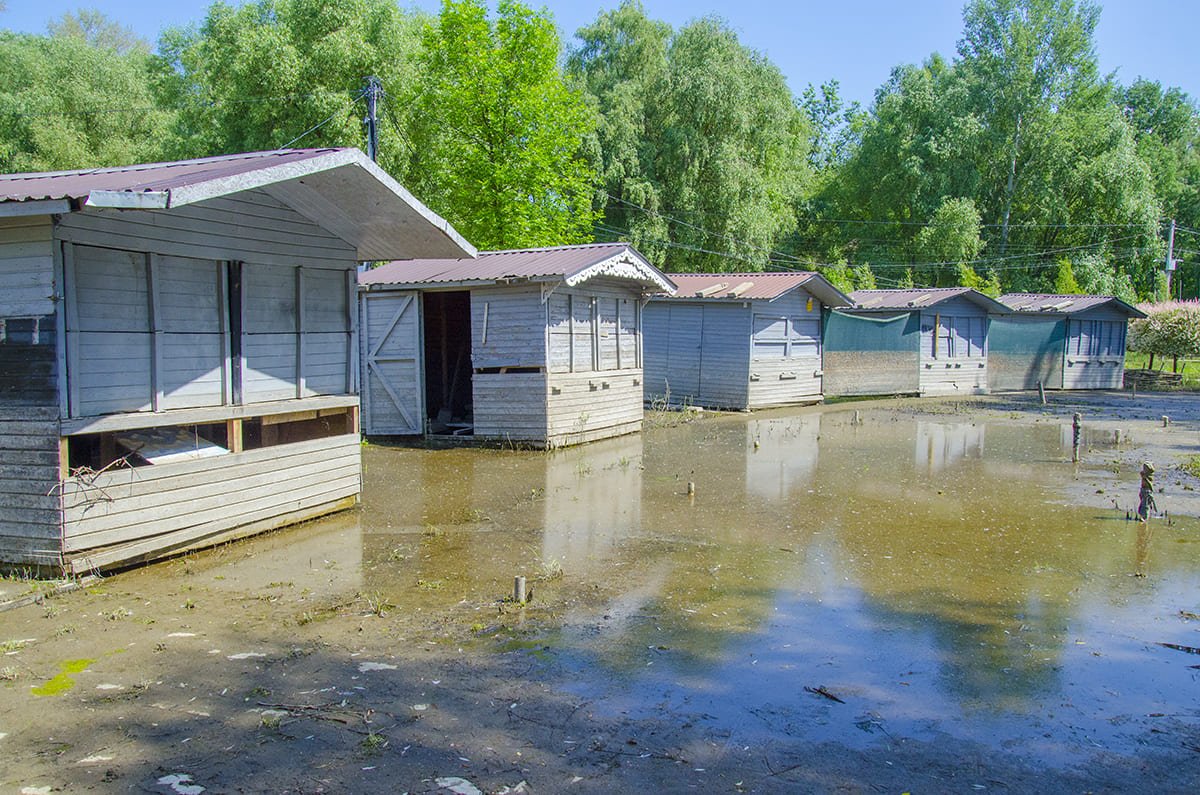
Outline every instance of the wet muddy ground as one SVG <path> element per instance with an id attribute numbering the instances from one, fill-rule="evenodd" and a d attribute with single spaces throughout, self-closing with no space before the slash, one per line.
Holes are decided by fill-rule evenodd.
<path id="1" fill-rule="evenodd" d="M 0 616 L 0 791 L 275 792 L 683 792 L 1196 791 L 1200 783 L 1200 668 L 1200 571 L 1200 481 L 1177 467 L 1200 450 L 1200 398 L 1052 395 L 1048 407 L 1027 396 L 931 401 L 877 401 L 747 415 L 716 415 L 558 453 L 365 447 L 365 500 L 361 509 L 262 537 L 123 573 Z M 1124 520 L 1137 500 L 1137 468 L 1146 457 L 1157 463 L 1161 516 L 1144 525 Z M 527 576 L 533 599 L 524 608 L 505 601 L 515 575 Z M 1082 462 L 1071 464 L 1071 413 L 1084 414 Z"/>

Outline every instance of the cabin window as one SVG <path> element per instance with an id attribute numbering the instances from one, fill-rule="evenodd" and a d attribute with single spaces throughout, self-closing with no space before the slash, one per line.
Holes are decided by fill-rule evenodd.
<path id="1" fill-rule="evenodd" d="M 1067 354 L 1075 356 L 1123 356 L 1125 349 L 1126 322 L 1122 321 L 1076 320 L 1069 320 L 1069 334 L 1067 344 Z"/>
<path id="2" fill-rule="evenodd" d="M 986 349 L 986 317 L 937 315 L 925 314 L 922 318 L 922 351 L 924 356 L 938 359 L 975 358 L 984 357 Z"/>
<path id="3" fill-rule="evenodd" d="M 820 356 L 819 322 L 810 318 L 760 315 L 756 313 L 753 317 L 753 356 L 756 360 L 811 357 Z"/>
<path id="4" fill-rule="evenodd" d="M 554 293 L 549 299 L 547 309 L 549 370 L 556 373 L 605 371 L 640 367 L 638 342 L 639 308 L 636 301 L 609 297 L 596 297 L 567 293 Z"/>

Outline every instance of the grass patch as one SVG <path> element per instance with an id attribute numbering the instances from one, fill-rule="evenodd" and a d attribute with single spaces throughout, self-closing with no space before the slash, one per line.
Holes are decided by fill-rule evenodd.
<path id="1" fill-rule="evenodd" d="M 1193 455 L 1184 459 L 1180 467 L 1184 471 L 1193 476 L 1200 478 L 1200 455 Z"/>

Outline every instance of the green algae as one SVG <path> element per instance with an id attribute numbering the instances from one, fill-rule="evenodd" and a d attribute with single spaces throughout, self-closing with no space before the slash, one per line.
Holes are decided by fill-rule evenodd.
<path id="1" fill-rule="evenodd" d="M 94 663 L 94 659 L 85 658 L 65 661 L 60 665 L 60 673 L 50 679 L 42 685 L 30 688 L 32 695 L 42 697 L 60 696 L 73 688 L 76 683 L 72 676 L 83 672 Z"/>

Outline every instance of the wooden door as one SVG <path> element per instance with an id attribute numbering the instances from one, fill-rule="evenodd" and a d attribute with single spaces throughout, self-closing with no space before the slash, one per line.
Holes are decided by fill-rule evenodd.
<path id="1" fill-rule="evenodd" d="M 421 357 L 422 350 L 419 294 L 411 291 L 362 292 L 360 303 L 360 325 L 363 419 L 364 432 L 369 435 L 418 435 L 423 433 L 423 395 Z"/>

